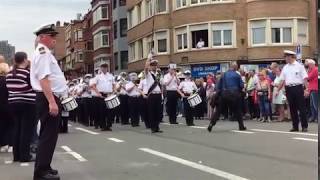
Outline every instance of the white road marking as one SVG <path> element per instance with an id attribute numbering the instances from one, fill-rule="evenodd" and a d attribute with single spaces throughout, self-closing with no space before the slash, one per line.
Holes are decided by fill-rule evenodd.
<path id="1" fill-rule="evenodd" d="M 3 163 L 8 164 L 12 164 L 14 162 L 11 160 L 7 160 Z"/>
<path id="2" fill-rule="evenodd" d="M 178 157 L 172 156 L 171 155 L 160 152 L 147 148 L 139 148 L 139 150 L 152 154 L 156 156 L 164 158 L 181 164 L 186 166 L 191 167 L 195 169 L 215 175 L 229 180 L 248 180 L 248 179 L 235 175 L 216 169 L 200 164 L 183 159 Z"/>
<path id="3" fill-rule="evenodd" d="M 237 133 L 250 134 L 254 134 L 254 132 L 248 131 L 241 131 L 237 130 L 233 130 L 231 131 Z"/>
<path id="4" fill-rule="evenodd" d="M 125 141 L 115 138 L 107 138 L 111 141 L 113 141 L 119 143 L 123 142 Z"/>
<path id="5" fill-rule="evenodd" d="M 67 153 L 71 155 L 79 161 L 82 162 L 88 161 L 86 159 L 82 157 L 79 153 L 73 151 L 67 146 L 61 146 L 61 148 L 65 150 Z"/>
<path id="6" fill-rule="evenodd" d="M 98 135 L 99 133 L 82 128 L 78 127 L 74 129 L 78 130 L 94 135 Z"/>
<path id="7" fill-rule="evenodd" d="M 291 138 L 297 140 L 309 141 L 314 142 L 318 142 L 318 139 L 311 139 L 307 138 L 293 137 L 295 138 Z"/>
<path id="8" fill-rule="evenodd" d="M 208 127 L 198 126 L 190 126 L 191 128 L 200 129 L 206 129 Z"/>
<path id="9" fill-rule="evenodd" d="M 293 132 L 280 131 L 274 130 L 257 129 L 256 129 L 251 129 L 249 130 L 260 132 L 264 132 L 275 133 L 290 134 L 299 135 L 314 136 L 318 137 L 318 134 L 307 133 Z"/>
<path id="10" fill-rule="evenodd" d="M 20 163 L 21 168 L 22 167 L 26 167 L 29 166 L 29 163 Z"/>

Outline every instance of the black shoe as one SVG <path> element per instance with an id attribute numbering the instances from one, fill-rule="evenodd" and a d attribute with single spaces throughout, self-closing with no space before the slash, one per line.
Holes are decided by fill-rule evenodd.
<path id="1" fill-rule="evenodd" d="M 60 180 L 60 176 L 57 174 L 51 174 L 48 170 L 46 173 L 39 175 L 35 175 L 33 179 L 34 180 Z"/>
<path id="2" fill-rule="evenodd" d="M 193 124 L 189 124 L 186 126 L 195 126 L 195 124 L 191 123 Z"/>
<path id="3" fill-rule="evenodd" d="M 211 124 L 210 123 L 207 129 L 209 133 L 210 131 L 211 133 L 213 125 Z"/>
<path id="4" fill-rule="evenodd" d="M 180 124 L 177 122 L 171 122 L 173 123 L 169 123 L 172 124 Z"/>
<path id="5" fill-rule="evenodd" d="M 248 129 L 245 127 L 239 127 L 239 130 L 242 131 L 246 131 Z"/>
<path id="6" fill-rule="evenodd" d="M 35 162 L 36 158 L 32 156 L 28 159 L 24 160 L 20 160 L 21 163 L 31 162 Z"/>
<path id="7" fill-rule="evenodd" d="M 112 129 L 110 128 L 102 128 L 101 131 L 112 131 Z"/>
<path id="8" fill-rule="evenodd" d="M 302 132 L 308 132 L 308 128 L 302 128 Z"/>
<path id="9" fill-rule="evenodd" d="M 294 128 L 289 131 L 290 132 L 299 132 L 299 129 L 294 129 Z"/>
<path id="10" fill-rule="evenodd" d="M 163 131 L 159 130 L 155 130 L 157 131 L 152 131 L 152 133 L 163 133 Z"/>

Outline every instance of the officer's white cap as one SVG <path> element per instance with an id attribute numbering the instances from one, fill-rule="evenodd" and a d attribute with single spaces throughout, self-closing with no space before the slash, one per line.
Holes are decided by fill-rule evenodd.
<path id="1" fill-rule="evenodd" d="M 191 71 L 189 70 L 187 70 L 183 73 L 186 74 L 191 74 Z"/>
<path id="2" fill-rule="evenodd" d="M 287 55 L 294 55 L 295 57 L 296 53 L 296 52 L 289 50 L 284 50 L 284 54 Z"/>
<path id="3" fill-rule="evenodd" d="M 34 33 L 34 34 L 38 36 L 38 35 L 43 34 L 48 34 L 55 35 L 60 34 L 56 31 L 55 26 L 54 24 L 44 24 L 46 25 L 42 25 L 35 30 Z"/>
<path id="4" fill-rule="evenodd" d="M 138 78 L 138 77 L 137 73 L 130 73 L 129 76 L 130 80 L 133 81 L 137 80 Z"/>
<path id="5" fill-rule="evenodd" d="M 160 62 L 158 60 L 154 59 L 153 58 L 150 62 L 150 64 L 158 64 Z"/>
<path id="6" fill-rule="evenodd" d="M 93 76 L 91 74 L 87 74 L 83 77 L 85 78 L 89 77 L 90 78 Z"/>

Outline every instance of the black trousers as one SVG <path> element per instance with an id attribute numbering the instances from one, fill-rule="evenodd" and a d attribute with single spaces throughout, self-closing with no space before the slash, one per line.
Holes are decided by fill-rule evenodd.
<path id="1" fill-rule="evenodd" d="M 37 93 L 36 98 L 36 118 L 41 120 L 41 124 L 40 133 L 37 152 L 35 166 L 35 172 L 34 170 L 35 175 L 43 173 L 51 168 L 50 164 L 51 164 L 58 137 L 59 129 L 59 124 L 61 120 L 61 108 L 62 110 L 61 104 L 59 98 L 55 97 L 55 100 L 59 108 L 59 112 L 58 116 L 51 116 L 49 113 L 49 105 L 47 100 L 44 94 L 42 93 Z"/>
<path id="2" fill-rule="evenodd" d="M 217 98 L 217 103 L 216 110 L 215 110 L 210 123 L 213 124 L 215 124 L 219 119 L 221 113 L 224 107 L 229 107 L 229 109 L 232 113 L 233 114 L 233 118 L 238 121 L 239 127 L 240 128 L 244 128 L 244 125 L 242 117 L 241 99 L 241 95 L 240 92 L 236 91 L 232 91 L 226 90 L 221 93 L 220 97 Z"/>
<path id="3" fill-rule="evenodd" d="M 150 123 L 150 127 L 152 131 L 156 131 L 160 130 L 159 126 L 161 118 L 162 98 L 161 94 L 150 94 L 147 100 L 148 112 L 148 118 Z"/>
<path id="4" fill-rule="evenodd" d="M 128 96 L 126 95 L 121 95 L 119 96 L 120 104 L 120 114 L 121 124 L 127 124 L 129 123 L 129 119 L 128 112 L 129 112 L 128 105 Z"/>
<path id="5" fill-rule="evenodd" d="M 60 132 L 63 133 L 68 133 L 68 121 L 69 117 L 61 117 L 60 128 Z"/>
<path id="6" fill-rule="evenodd" d="M 289 103 L 291 116 L 292 120 L 293 129 L 299 130 L 299 120 L 301 123 L 302 128 L 308 128 L 308 125 L 306 111 L 306 105 L 304 95 L 304 90 L 302 85 L 297 85 L 299 86 L 287 87 L 287 85 L 285 89 L 286 91 L 286 95 Z M 299 115 L 298 114 L 299 111 Z"/>
<path id="7" fill-rule="evenodd" d="M 4 146 L 6 145 L 13 146 L 14 126 L 14 122 L 13 120 L 11 111 L 8 104 L 0 104 L 0 146 Z"/>
<path id="8" fill-rule="evenodd" d="M 187 99 L 188 98 L 183 98 L 184 108 L 186 123 L 188 125 L 193 125 L 194 123 L 194 108 L 191 107 Z"/>
<path id="9" fill-rule="evenodd" d="M 139 116 L 139 105 L 140 97 L 130 97 L 130 95 L 128 99 L 129 111 L 131 121 L 131 125 L 134 126 L 139 126 L 140 117 Z"/>
<path id="10" fill-rule="evenodd" d="M 22 161 L 20 162 L 28 161 L 30 158 L 30 145 L 33 133 L 33 128 L 35 127 L 36 121 L 35 106 L 34 104 L 24 103 L 11 103 L 10 106 L 12 110 L 12 114 L 14 121 L 14 136 L 13 153 L 14 161 Z"/>
<path id="11" fill-rule="evenodd" d="M 100 124 L 99 119 L 100 118 L 99 115 L 99 104 L 98 106 L 100 98 L 98 97 L 93 97 L 91 98 L 92 106 L 91 104 L 92 108 L 92 115 L 94 123 L 95 128 L 98 128 Z"/>
<path id="12" fill-rule="evenodd" d="M 139 107 L 139 112 L 142 120 L 144 121 L 145 125 L 145 126 L 147 129 L 150 128 L 150 123 L 148 117 L 148 111 L 147 98 L 145 98 L 141 96 L 139 102 L 140 100 Z"/>
<path id="13" fill-rule="evenodd" d="M 169 122 L 172 123 L 176 123 L 177 117 L 177 109 L 178 95 L 177 91 L 167 91 L 167 105 L 166 105 L 168 116 L 169 114 Z"/>
<path id="14" fill-rule="evenodd" d="M 79 119 L 81 123 L 87 126 L 90 124 L 90 115 L 89 110 L 91 98 L 86 97 L 82 97 L 84 98 L 81 98 L 80 102 L 79 111 L 79 117 L 80 117 Z"/>
<path id="15" fill-rule="evenodd" d="M 95 97 L 94 96 L 96 104 L 95 105 L 96 111 L 97 109 L 96 119 L 99 123 L 101 129 L 110 128 L 112 127 L 112 123 L 114 119 L 114 111 L 111 109 L 107 109 L 106 106 L 104 99 L 105 98 Z"/>

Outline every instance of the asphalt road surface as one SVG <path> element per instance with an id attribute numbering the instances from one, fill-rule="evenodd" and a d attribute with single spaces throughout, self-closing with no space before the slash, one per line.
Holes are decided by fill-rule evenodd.
<path id="1" fill-rule="evenodd" d="M 262 123 L 251 121 L 245 122 L 249 130 L 245 132 L 237 132 L 237 122 L 219 121 L 212 133 L 208 133 L 206 129 L 208 121 L 204 120 L 195 122 L 197 126 L 193 127 L 184 126 L 185 121 L 179 120 L 182 124 L 176 125 L 162 124 L 161 129 L 165 132 L 161 134 L 152 134 L 144 128 L 143 124 L 139 127 L 123 126 L 115 124 L 112 132 L 103 132 L 71 122 L 69 129 L 70 133 L 60 135 L 53 162 L 53 167 L 58 169 L 62 180 L 221 180 L 225 179 L 238 180 L 316 180 L 318 171 L 318 125 L 314 123 L 310 125 L 308 133 L 289 133 L 288 131 L 291 127 L 291 123 Z M 32 180 L 34 163 L 21 164 L 12 162 L 11 154 L 5 153 L 0 153 L 0 180 Z"/>

